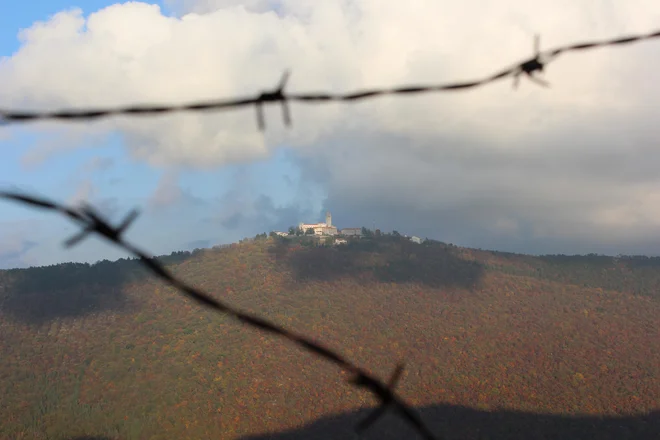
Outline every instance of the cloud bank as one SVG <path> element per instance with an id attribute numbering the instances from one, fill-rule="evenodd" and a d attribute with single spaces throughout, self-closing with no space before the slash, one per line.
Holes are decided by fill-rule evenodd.
<path id="1" fill-rule="evenodd" d="M 352 105 L 292 106 L 294 127 L 285 131 L 277 108 L 266 110 L 267 133 L 257 131 L 254 109 L 144 118 L 117 118 L 90 126 L 100 134 L 120 131 L 127 155 L 156 167 L 208 170 L 232 164 L 248 164 L 270 158 L 281 147 L 290 149 L 306 183 L 324 188 L 326 209 L 348 226 L 377 224 L 384 229 L 396 229 L 466 245 L 536 253 L 553 252 L 660 253 L 660 201 L 657 109 L 660 93 L 655 71 L 660 68 L 659 41 L 560 56 L 544 72 L 552 87 L 546 90 L 524 80 L 516 92 L 508 80 L 476 90 L 414 97 L 382 98 Z M 77 9 L 64 11 L 20 32 L 21 49 L 0 61 L 0 105 L 24 108 L 44 108 L 179 102 L 248 95 L 273 87 L 285 69 L 292 69 L 289 91 L 339 91 L 404 84 L 433 83 L 483 77 L 531 55 L 533 33 L 540 33 L 543 47 L 650 31 L 660 22 L 660 3 L 653 1 L 579 3 L 565 0 L 532 4 L 521 0 L 456 2 L 429 0 L 402 2 L 377 0 L 265 1 L 174 0 L 167 3 L 175 15 L 168 15 L 157 6 L 136 2 L 117 4 L 85 16 Z M 230 207 L 211 220 L 229 227 L 250 217 L 258 228 L 301 214 L 294 208 L 277 207 L 257 190 L 245 199 L 223 200 Z M 150 203 L 159 207 L 189 198 L 177 185 L 176 172 L 166 174 Z M 34 129 L 49 131 L 52 125 L 41 124 Z"/>

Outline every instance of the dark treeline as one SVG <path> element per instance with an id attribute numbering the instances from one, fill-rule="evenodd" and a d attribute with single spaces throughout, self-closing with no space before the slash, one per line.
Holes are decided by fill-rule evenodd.
<path id="1" fill-rule="evenodd" d="M 361 237 L 343 237 L 345 241 L 340 246 L 336 240 L 342 237 L 320 236 L 305 234 L 286 237 L 263 233 L 241 242 L 264 242 L 272 239 L 270 250 L 297 280 L 330 280 L 340 276 L 351 275 L 366 280 L 390 283 L 418 283 L 437 287 L 460 286 L 469 288 L 476 286 L 489 266 L 487 262 L 477 264 L 475 250 L 466 249 L 427 238 L 419 245 L 396 231 L 389 233 L 363 228 Z M 102 260 L 95 263 L 67 263 L 23 269 L 0 270 L 0 300 L 6 312 L 30 322 L 41 322 L 61 316 L 79 316 L 86 313 L 122 307 L 124 300 L 123 286 L 153 277 L 136 258 L 123 258 L 115 261 Z M 585 255 L 546 255 L 538 257 L 492 251 L 485 251 L 505 264 L 492 268 L 514 275 L 521 275 L 587 288 L 598 288 L 660 298 L 660 257 Z M 189 251 L 177 251 L 154 258 L 164 265 L 177 265 L 201 253 L 204 249 Z"/>
<path id="2" fill-rule="evenodd" d="M 471 287 L 478 283 L 483 275 L 483 266 L 477 262 L 464 259 L 456 251 L 457 247 L 432 240 L 426 240 L 420 244 L 415 243 L 395 232 L 391 234 L 367 231 L 361 238 L 349 238 L 345 244 L 332 245 L 331 236 L 326 240 L 302 236 L 291 239 L 278 238 L 270 252 L 280 256 L 288 255 L 280 260 L 298 281 L 321 280 L 332 280 L 339 277 L 352 276 L 362 279 L 366 282 L 373 281 L 388 283 L 417 283 L 435 287 L 461 286 Z M 292 247 L 299 249 L 290 254 L 283 250 Z"/>
<path id="3" fill-rule="evenodd" d="M 92 264 L 86 263 L 66 263 L 37 267 L 4 270 L 0 271 L 0 302 L 3 311 L 22 321 L 34 324 L 42 324 L 58 318 L 83 316 L 90 313 L 121 309 L 125 307 L 126 299 L 123 289 L 126 284 L 143 281 L 152 276 L 136 258 L 123 258 L 115 261 L 103 260 Z M 183 262 L 202 251 L 200 248 L 193 251 L 175 251 L 168 255 L 154 257 L 165 266 Z"/>
<path id="4" fill-rule="evenodd" d="M 65 289 L 83 285 L 92 286 L 96 285 L 111 286 L 117 286 L 130 281 L 139 281 L 149 274 L 137 258 L 122 258 L 115 261 L 110 261 L 106 259 L 92 263 L 63 263 L 44 266 L 6 270 L 0 271 L 4 279 L 8 278 L 15 282 L 19 282 L 24 290 L 59 289 Z M 166 265 L 178 264 L 199 253 L 203 249 L 196 249 L 192 251 L 175 251 L 168 255 L 153 257 L 160 263 Z"/>
<path id="5" fill-rule="evenodd" d="M 578 285 L 582 287 L 599 288 L 647 296 L 660 297 L 660 257 L 636 256 L 608 256 L 595 254 L 581 255 L 563 255 L 545 255 L 532 260 L 539 277 L 558 282 Z"/>
<path id="6" fill-rule="evenodd" d="M 269 236 L 274 242 L 277 254 L 284 248 L 299 246 L 304 248 L 333 247 L 330 253 L 313 253 L 305 252 L 288 262 L 297 266 L 296 271 L 305 277 L 323 278 L 332 274 L 319 272 L 337 272 L 364 271 L 363 259 L 369 254 L 387 255 L 386 263 L 371 268 L 379 280 L 389 282 L 440 279 L 446 280 L 451 277 L 451 273 L 466 272 L 455 276 L 467 279 L 476 279 L 473 265 L 453 257 L 456 246 L 427 238 L 419 245 L 396 231 L 389 233 L 362 227 L 362 237 L 349 237 L 346 244 L 334 246 L 336 237 L 320 237 L 307 234 L 301 234 L 285 237 L 263 233 L 240 242 L 268 240 Z M 529 268 L 519 273 L 543 279 L 587 287 L 608 289 L 656 297 L 660 289 L 660 257 L 634 256 L 609 256 L 592 253 L 585 255 L 544 255 L 536 257 L 497 251 L 489 251 L 492 255 L 503 257 L 515 266 L 522 263 Z M 93 263 L 66 263 L 20 269 L 0 270 L 0 291 L 29 292 L 101 287 L 119 287 L 127 283 L 139 281 L 151 276 L 136 258 L 124 258 L 114 261 L 104 260 Z M 164 265 L 176 265 L 200 253 L 204 249 L 195 249 L 191 251 L 177 251 L 154 258 Z M 304 268 L 313 266 L 315 274 Z"/>

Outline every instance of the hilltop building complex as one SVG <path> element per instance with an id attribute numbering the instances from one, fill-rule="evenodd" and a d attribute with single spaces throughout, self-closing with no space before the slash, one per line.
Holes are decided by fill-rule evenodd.
<path id="1" fill-rule="evenodd" d="M 326 221 L 323 223 L 316 223 L 312 224 L 300 223 L 298 227 L 305 233 L 306 233 L 308 229 L 312 229 L 314 231 L 314 235 L 337 235 L 338 233 L 337 228 L 332 225 L 332 218 L 330 212 L 326 212 Z"/>

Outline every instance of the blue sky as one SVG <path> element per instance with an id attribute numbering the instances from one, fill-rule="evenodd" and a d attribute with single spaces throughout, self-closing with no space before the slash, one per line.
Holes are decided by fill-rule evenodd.
<path id="1" fill-rule="evenodd" d="M 36 21 L 46 20 L 50 16 L 60 11 L 74 7 L 80 7 L 85 13 L 92 12 L 116 2 L 109 1 L 87 0 L 72 3 L 68 1 L 52 0 L 33 0 L 29 2 L 8 2 L 3 5 L 0 17 L 0 52 L 4 56 L 12 54 L 18 47 L 17 33 L 21 29 L 29 27 Z"/>
<path id="2" fill-rule="evenodd" d="M 259 228 L 281 228 L 305 219 L 290 211 L 283 218 L 273 217 L 242 222 L 244 227 L 221 228 L 214 223 L 220 203 L 225 203 L 230 196 L 245 197 L 244 203 L 251 203 L 265 195 L 278 207 L 296 204 L 295 189 L 299 173 L 286 150 L 280 149 L 269 158 L 248 164 L 229 164 L 204 170 L 182 166 L 156 166 L 131 158 L 125 148 L 123 136 L 115 132 L 98 136 L 68 139 L 66 125 L 62 125 L 61 140 L 51 140 L 52 132 L 41 133 L 31 125 L 0 128 L 0 184 L 6 187 L 17 186 L 57 200 L 66 201 L 81 191 L 98 206 L 107 207 L 107 214 L 116 221 L 134 205 L 146 212 L 128 234 L 149 251 L 159 254 L 176 250 L 235 241 L 265 231 Z M 92 239 L 71 250 L 64 250 L 59 244 L 75 230 L 65 221 L 52 214 L 42 213 L 4 202 L 0 206 L 0 222 L 4 225 L 0 238 L 0 268 L 18 267 L 30 265 L 52 264 L 65 261 L 92 261 L 122 257 L 123 253 L 97 239 Z M 13 2 L 3 8 L 0 18 L 0 56 L 9 57 L 19 49 L 21 43 L 17 36 L 20 30 L 32 26 L 35 21 L 44 21 L 57 12 L 78 6 L 86 16 L 115 2 L 88 0 L 75 3 L 54 1 Z M 181 193 L 172 206 L 151 208 L 150 201 L 167 172 L 176 176 L 176 190 Z M 246 194 L 237 194 L 236 180 L 240 178 Z M 53 153 L 48 153 L 49 142 L 56 142 L 57 147 Z M 321 209 L 319 198 L 314 207 L 317 211 Z"/>

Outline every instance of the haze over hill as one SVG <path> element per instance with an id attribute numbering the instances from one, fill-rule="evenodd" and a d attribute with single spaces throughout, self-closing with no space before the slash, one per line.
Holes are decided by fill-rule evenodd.
<path id="1" fill-rule="evenodd" d="M 176 275 L 229 302 L 324 342 L 384 378 L 401 358 L 407 366 L 399 391 L 410 403 L 419 407 L 434 432 L 447 438 L 653 439 L 660 435 L 659 405 L 660 387 L 660 259 L 641 257 L 564 256 L 538 257 L 468 249 L 433 241 L 417 244 L 399 236 L 384 234 L 335 246 L 321 246 L 311 237 L 262 237 L 229 247 L 176 254 L 162 260 Z M 114 439 L 147 438 L 270 438 L 350 438 L 358 408 L 375 404 L 370 397 L 345 384 L 345 378 L 331 366 L 289 344 L 202 309 L 142 271 L 136 262 L 123 261 L 86 266 L 74 264 L 0 272 L 2 291 L 0 355 L 2 359 L 2 405 L 7 415 L 0 434 L 7 438 L 68 438 L 92 434 Z M 390 414 L 367 433 L 367 438 L 400 438 L 415 435 Z"/>

